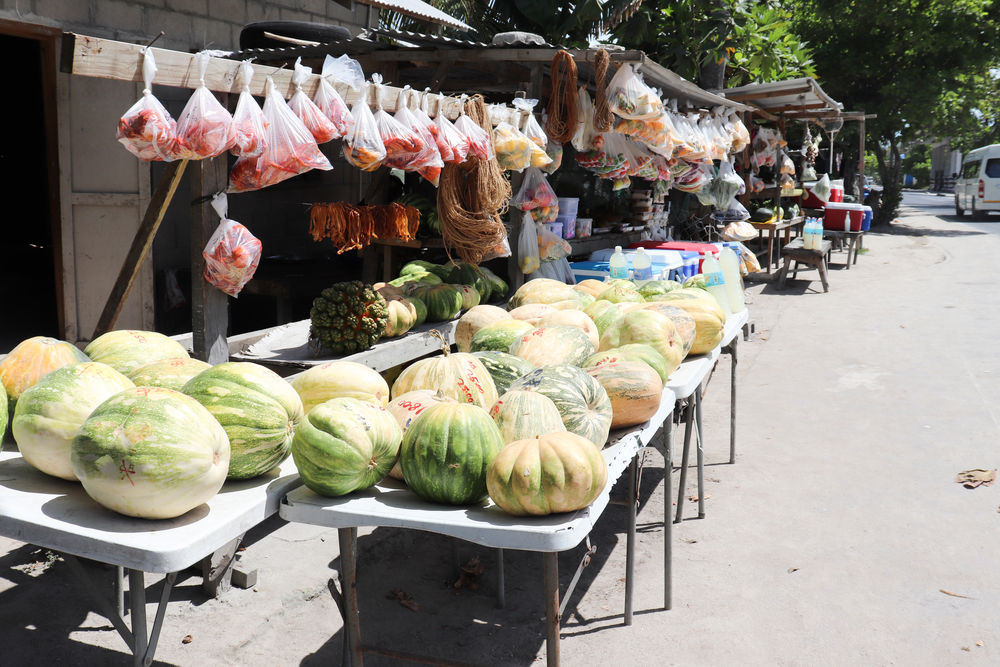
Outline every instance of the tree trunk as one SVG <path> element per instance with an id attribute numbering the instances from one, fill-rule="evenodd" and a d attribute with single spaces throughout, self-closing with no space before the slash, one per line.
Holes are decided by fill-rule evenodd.
<path id="1" fill-rule="evenodd" d="M 711 60 L 702 64 L 699 69 L 699 86 L 704 89 L 709 90 L 722 90 L 725 86 L 725 72 L 728 58 L 724 58 L 721 63 Z"/>
<path id="2" fill-rule="evenodd" d="M 889 223 L 896 215 L 902 196 L 902 185 L 900 175 L 901 161 L 899 155 L 898 144 L 893 140 L 889 142 L 888 156 L 882 142 L 885 140 L 881 138 L 874 150 L 878 163 L 880 175 L 883 187 L 879 209 L 878 217 L 875 223 L 880 225 Z"/>

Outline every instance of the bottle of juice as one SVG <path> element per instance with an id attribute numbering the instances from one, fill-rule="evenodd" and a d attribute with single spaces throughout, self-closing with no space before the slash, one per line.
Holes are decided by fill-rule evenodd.
<path id="1" fill-rule="evenodd" d="M 702 272 L 705 277 L 706 287 L 709 292 L 715 297 L 724 313 L 728 315 L 732 313 L 728 299 L 724 275 L 719 261 L 711 254 L 706 254 L 702 262 Z"/>
<path id="2" fill-rule="evenodd" d="M 725 282 L 727 297 L 731 312 L 736 313 L 742 312 L 745 308 L 745 301 L 744 288 L 737 255 L 732 249 L 725 247 L 720 250 L 720 262 Z"/>
<path id="3" fill-rule="evenodd" d="M 614 252 L 609 261 L 610 275 L 610 279 L 629 279 L 628 273 L 629 269 L 627 261 L 622 251 L 621 246 L 616 246 Z"/>

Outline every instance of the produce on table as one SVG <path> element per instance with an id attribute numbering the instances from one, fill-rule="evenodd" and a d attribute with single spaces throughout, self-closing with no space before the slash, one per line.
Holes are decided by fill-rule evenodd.
<path id="1" fill-rule="evenodd" d="M 672 370 L 671 366 L 656 349 L 646 344 L 632 343 L 593 354 L 581 365 L 585 369 L 622 361 L 638 361 L 646 364 L 656 371 L 661 380 L 662 385 L 666 383 Z"/>
<path id="2" fill-rule="evenodd" d="M 651 280 L 638 287 L 639 294 L 648 301 L 653 297 L 680 289 L 681 287 L 680 283 L 670 280 Z"/>
<path id="3" fill-rule="evenodd" d="M 92 341 L 85 347 L 84 352 L 91 360 L 105 363 L 126 376 L 140 366 L 159 360 L 189 356 L 185 348 L 178 342 L 158 332 L 135 330 L 119 330 L 105 333 Z"/>
<path id="4" fill-rule="evenodd" d="M 486 278 L 490 285 L 491 291 L 491 299 L 495 300 L 505 298 L 509 291 L 509 285 L 495 273 L 486 267 L 481 266 L 477 268 Z"/>
<path id="5" fill-rule="evenodd" d="M 312 367 L 290 380 L 291 385 L 302 401 L 304 412 L 308 413 L 312 408 L 331 399 L 344 397 L 353 398 L 382 407 L 387 406 L 390 396 L 389 385 L 378 372 L 360 363 L 345 361 L 333 361 Z"/>
<path id="6" fill-rule="evenodd" d="M 303 405 L 299 396 L 289 383 L 273 371 L 257 364 L 246 362 L 224 362 L 204 371 L 184 385 L 182 392 L 201 403 L 222 425 L 229 439 L 230 445 L 229 479 L 248 479 L 264 474 L 280 464 L 288 456 L 294 431 L 304 415 Z"/>
<path id="7" fill-rule="evenodd" d="M 504 511 L 517 516 L 540 515 L 573 511 L 587 507 L 600 495 L 607 483 L 607 466 L 599 450 L 587 439 L 569 432 L 556 432 L 512 442 L 502 449 L 487 470 L 487 486 L 490 497 Z"/>
<path id="8" fill-rule="evenodd" d="M 589 316 L 594 322 L 600 335 L 603 335 L 608 328 L 626 314 L 625 313 L 640 309 L 644 304 L 630 302 L 617 304 L 609 301 L 599 300 L 587 307 L 583 312 Z"/>
<path id="9" fill-rule="evenodd" d="M 498 398 L 495 386 L 489 373 L 479 360 L 470 353 L 459 353 L 449 354 L 446 344 L 442 349 L 443 355 L 418 360 L 403 371 L 392 386 L 392 398 L 419 389 L 435 390 L 461 403 L 470 403 L 487 410 L 495 403 Z"/>
<path id="10" fill-rule="evenodd" d="M 484 272 L 477 266 L 464 262 L 456 262 L 451 265 L 451 270 L 447 279 L 450 283 L 455 284 L 468 285 L 473 287 L 479 292 L 482 303 L 488 303 L 492 293 L 491 281 L 486 276 Z"/>
<path id="11" fill-rule="evenodd" d="M 472 339 L 475 334 L 485 326 L 500 321 L 511 319 L 510 313 L 502 308 L 489 305 L 477 305 L 468 310 L 458 321 L 455 332 L 455 342 L 459 352 L 469 352 Z"/>
<path id="12" fill-rule="evenodd" d="M 412 260 L 403 266 L 400 271 L 400 277 L 409 274 L 435 273 L 442 281 L 447 280 L 451 273 L 451 267 L 436 264 L 422 260 Z"/>
<path id="13" fill-rule="evenodd" d="M 598 301 L 602 300 L 609 301 L 613 303 L 624 303 L 628 302 L 639 303 L 646 301 L 633 284 L 626 285 L 618 284 L 607 288 L 595 297 Z"/>
<path id="14" fill-rule="evenodd" d="M 573 286 L 576 290 L 585 292 L 596 298 L 600 293 L 607 289 L 607 284 L 603 281 L 592 279 L 586 279 Z"/>
<path id="15" fill-rule="evenodd" d="M 384 408 L 352 398 L 336 398 L 317 406 L 311 410 L 296 431 L 291 448 L 293 459 L 305 486 L 317 494 L 334 497 L 369 488 L 384 478 L 392 468 L 398 456 L 402 432 L 395 418 Z"/>
<path id="16" fill-rule="evenodd" d="M 657 303 L 665 303 L 682 309 L 692 316 L 695 322 L 696 330 L 694 341 L 687 354 L 695 355 L 709 352 L 719 345 L 724 335 L 725 315 L 715 299 L 709 294 L 700 290 L 681 289 L 655 298 Z M 700 291 L 707 296 L 703 296 L 694 293 Z"/>
<path id="17" fill-rule="evenodd" d="M 456 505 L 478 504 L 486 495 L 486 470 L 504 444 L 499 430 L 487 411 L 479 406 L 462 403 L 442 403 L 428 408 L 410 426 L 404 435 L 400 452 L 401 467 L 406 484 L 421 497 L 430 501 Z"/>
<path id="18" fill-rule="evenodd" d="M 180 391 L 186 382 L 211 366 L 206 362 L 188 357 L 176 357 L 156 361 L 138 367 L 127 375 L 136 386 L 152 386 L 168 388 Z"/>
<path id="19" fill-rule="evenodd" d="M 132 381 L 109 366 L 96 362 L 82 362 L 61 367 L 46 375 L 21 395 L 11 421 L 12 434 L 25 461 L 43 473 L 68 480 L 76 480 L 70 461 L 72 442 L 81 426 L 95 408 L 111 396 L 135 386 Z"/>
<path id="20" fill-rule="evenodd" d="M 423 286 L 415 290 L 412 294 L 423 301 L 427 308 L 427 320 L 433 322 L 447 321 L 453 319 L 460 313 L 463 303 L 462 293 L 453 285 L 445 284 L 431 286 Z"/>
<path id="21" fill-rule="evenodd" d="M 528 322 L 537 327 L 543 317 L 559 310 L 548 304 L 527 304 L 513 309 L 509 311 L 511 318 Z"/>
<path id="22" fill-rule="evenodd" d="M 586 438 L 599 448 L 603 448 L 607 440 L 613 416 L 611 403 L 607 393 L 598 381 L 579 368 L 568 365 L 540 367 L 511 384 L 510 390 L 523 390 L 539 392 L 551 399 L 556 406 L 568 431 L 578 434 Z"/>
<path id="23" fill-rule="evenodd" d="M 685 346 L 672 320 L 665 315 L 649 310 L 637 310 L 627 313 L 606 330 L 601 339 L 601 351 L 608 350 L 632 343 L 641 343 L 649 345 L 662 355 L 669 367 L 668 375 L 678 368 L 685 355 Z"/>
<path id="24" fill-rule="evenodd" d="M 89 357 L 70 343 L 49 337 L 37 336 L 22 341 L 5 357 L 0 362 L 0 382 L 4 387 L 7 400 L 8 417 L 13 414 L 17 402 L 22 393 L 35 384 L 48 373 L 66 365 L 90 361 Z"/>
<path id="25" fill-rule="evenodd" d="M 501 396 L 508 391 L 512 383 L 536 368 L 528 361 L 505 352 L 495 351 L 481 351 L 473 353 L 483 364 L 492 377 L 498 393 Z"/>
<path id="26" fill-rule="evenodd" d="M 230 448 L 226 432 L 212 414 L 193 398 L 171 389 L 151 387 L 135 387 L 116 394 L 99 405 L 84 422 L 72 443 L 71 466 L 89 496 L 100 504 L 112 510 L 129 516 L 152 519 L 167 519 L 179 516 L 211 499 L 222 488 L 229 466 Z"/>
<path id="27" fill-rule="evenodd" d="M 420 326 L 427 320 L 428 312 L 427 308 L 423 301 L 415 296 L 412 295 L 405 298 L 413 305 L 417 315 L 416 321 L 414 326 Z"/>
<path id="28" fill-rule="evenodd" d="M 416 418 L 428 408 L 434 405 L 445 402 L 456 402 L 440 393 L 427 390 L 415 390 L 404 394 L 391 401 L 387 407 L 388 411 L 396 420 L 404 434 Z M 403 480 L 402 470 L 398 458 L 388 475 L 394 479 Z"/>
<path id="29" fill-rule="evenodd" d="M 656 371 L 645 363 L 636 361 L 620 361 L 595 366 L 587 369 L 587 373 L 598 381 L 607 393 L 613 409 L 612 429 L 642 424 L 649 420 L 659 408 L 662 391 L 662 383 Z"/>
<path id="30" fill-rule="evenodd" d="M 531 438 L 548 433 L 566 430 L 559 411 L 551 400 L 539 392 L 519 390 L 505 392 L 489 411 L 500 431 L 505 444 L 526 438 Z"/>
<path id="31" fill-rule="evenodd" d="M 479 292 L 472 285 L 455 284 L 454 287 L 459 290 L 462 297 L 462 303 L 461 312 L 465 312 L 474 307 L 479 305 L 481 297 Z"/>
<path id="32" fill-rule="evenodd" d="M 437 274 L 425 271 L 426 272 L 413 272 L 402 275 L 388 282 L 388 285 L 396 287 L 402 287 L 408 284 L 415 283 L 420 283 L 428 285 L 438 285 L 444 282 Z"/>
<path id="33" fill-rule="evenodd" d="M 485 351 L 497 351 L 508 352 L 513 344 L 522 336 L 535 329 L 530 323 L 519 320 L 509 319 L 498 321 L 483 327 L 471 338 L 469 349 L 474 352 Z"/>
<path id="34" fill-rule="evenodd" d="M 383 337 L 396 337 L 401 336 L 407 332 L 416 325 L 418 314 L 416 308 L 410 300 L 402 299 L 389 299 L 386 304 L 387 312 L 387 318 Z"/>
<path id="35" fill-rule="evenodd" d="M 536 326 L 542 327 L 557 326 L 569 326 L 578 328 L 586 334 L 591 342 L 595 350 L 599 347 L 600 335 L 596 325 L 593 320 L 582 311 L 574 310 L 557 310 L 544 316 Z"/>
<path id="36" fill-rule="evenodd" d="M 6 391 L 2 383 L 0 383 L 0 446 L 2 446 L 2 442 L 4 438 L 8 421 L 8 404 Z"/>
<path id="37" fill-rule="evenodd" d="M 580 303 L 580 293 L 561 281 L 544 278 L 537 278 L 524 283 L 509 300 L 508 308 L 512 310 L 520 306 L 531 303 L 551 304 L 568 301 L 574 303 Z"/>
<path id="38" fill-rule="evenodd" d="M 577 366 L 597 350 L 586 333 L 577 327 L 556 325 L 537 328 L 523 335 L 511 345 L 509 352 L 514 355 L 527 360 L 537 367 L 567 364 Z"/>
<path id="39" fill-rule="evenodd" d="M 313 301 L 310 313 L 310 339 L 335 354 L 350 354 L 368 349 L 378 341 L 385 329 L 387 318 L 387 301 L 370 286 L 356 280 L 337 283 L 324 290 Z"/>
<path id="40" fill-rule="evenodd" d="M 641 308 L 644 310 L 650 310 L 664 315 L 672 320 L 677 330 L 682 342 L 682 346 L 685 356 L 688 354 L 695 340 L 697 329 L 695 319 L 688 312 L 683 309 L 665 302 L 649 302 Z"/>

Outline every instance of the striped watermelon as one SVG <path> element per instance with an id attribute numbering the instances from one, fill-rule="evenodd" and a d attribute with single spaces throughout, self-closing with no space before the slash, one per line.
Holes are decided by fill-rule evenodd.
<path id="1" fill-rule="evenodd" d="M 72 444 L 71 461 L 73 472 L 80 480 L 86 492 L 101 505 L 125 515 L 153 519 L 167 519 L 179 516 L 209 500 L 222 488 L 228 470 L 230 451 L 226 432 L 212 414 L 193 398 L 170 389 L 150 387 L 135 387 L 116 394 L 98 406 L 82 425 Z"/>
<path id="2" fill-rule="evenodd" d="M 415 390 L 401 395 L 390 402 L 386 409 L 396 420 L 404 434 L 416 418 L 428 408 L 441 402 L 455 402 L 442 394 L 426 390 Z M 402 470 L 398 459 L 388 475 L 399 480 L 403 480 Z"/>
<path id="3" fill-rule="evenodd" d="M 489 351 L 472 353 L 483 363 L 493 380 L 499 395 L 506 393 L 512 383 L 533 370 L 535 366 L 528 361 L 505 352 Z"/>
<path id="4" fill-rule="evenodd" d="M 371 487 L 386 476 L 397 459 L 402 433 L 396 419 L 383 407 L 350 398 L 336 398 L 317 406 L 311 410 L 295 433 L 291 448 L 294 461 L 305 486 L 319 495 L 335 497 Z"/>
<path id="5" fill-rule="evenodd" d="M 248 479 L 266 473 L 281 463 L 289 452 L 294 431 L 304 415 L 301 400 L 291 385 L 273 371 L 257 364 L 246 362 L 226 362 L 207 369 L 185 384 L 182 391 L 202 404 L 222 425 L 229 439 L 231 450 L 228 479 Z"/>
<path id="6" fill-rule="evenodd" d="M 17 404 L 11 424 L 12 433 L 22 455 L 27 463 L 44 473 L 67 480 L 76 481 L 70 461 L 72 442 L 81 426 L 95 408 L 110 397 L 134 386 L 133 382 L 109 366 L 96 362 L 85 362 L 61 367 L 46 375 L 22 394 Z"/>
<path id="7" fill-rule="evenodd" d="M 176 341 L 158 332 L 135 330 L 119 330 L 105 333 L 92 341 L 83 350 L 92 360 L 107 364 L 127 376 L 134 370 L 141 366 L 158 360 L 189 356 L 185 348 Z"/>
<path id="8" fill-rule="evenodd" d="M 599 448 L 603 448 L 607 441 L 613 414 L 610 399 L 601 384 L 581 369 L 571 365 L 540 367 L 512 384 L 511 390 L 537 391 L 548 397 L 556 406 L 568 431 L 587 438 Z"/>
<path id="9" fill-rule="evenodd" d="M 597 350 L 587 333 L 577 327 L 556 325 L 537 328 L 523 335 L 511 345 L 509 353 L 524 359 L 539 367 L 565 364 L 579 365 Z"/>
<path id="10" fill-rule="evenodd" d="M 61 367 L 91 360 L 88 356 L 68 342 L 44 336 L 38 336 L 24 340 L 18 344 L 7 356 L 0 360 L 0 384 L 4 385 L 8 407 L 8 417 L 13 414 L 17 401 L 21 394 L 36 383 L 46 374 Z"/>
<path id="11" fill-rule="evenodd" d="M 488 305 L 477 305 L 464 314 L 457 323 L 455 333 L 455 342 L 459 352 L 469 352 L 472 338 L 479 330 L 488 325 L 496 322 L 511 319 L 509 313 L 505 310 L 496 306 Z"/>
<path id="12" fill-rule="evenodd" d="M 139 367 L 128 374 L 129 379 L 137 386 L 153 386 L 169 388 L 180 391 L 188 381 L 211 366 L 206 362 L 188 357 L 178 357 L 156 361 Z"/>
<path id="13" fill-rule="evenodd" d="M 506 319 L 489 324 L 479 329 L 472 337 L 469 346 L 470 352 L 489 351 L 498 351 L 507 352 L 513 343 L 525 334 L 535 329 L 529 322 L 513 319 Z"/>
<path id="14" fill-rule="evenodd" d="M 566 430 L 558 410 L 553 402 L 543 394 L 531 391 L 515 390 L 504 393 L 489 412 L 500 430 L 504 442 L 509 443 L 526 438 L 531 438 L 549 433 Z"/>
<path id="15" fill-rule="evenodd" d="M 407 392 L 422 389 L 436 391 L 461 403 L 472 403 L 487 411 L 498 399 L 495 386 L 489 373 L 480 361 L 469 353 L 448 354 L 445 350 L 443 355 L 419 360 L 404 370 L 396 380 L 392 388 L 392 398 L 397 397 Z"/>
<path id="16" fill-rule="evenodd" d="M 613 417 L 611 428 L 620 428 L 645 423 L 655 414 L 660 405 L 662 390 L 662 383 L 656 372 L 644 362 L 621 361 L 597 366 L 587 369 L 587 373 L 596 379 L 606 391 L 613 409 Z"/>
<path id="17" fill-rule="evenodd" d="M 388 384 L 379 373 L 368 367 L 355 362 L 343 361 L 332 361 L 311 368 L 291 379 L 290 383 L 302 400 L 303 410 L 307 413 L 315 406 L 334 398 L 347 397 L 375 404 L 384 407 L 389 401 L 390 393 Z"/>

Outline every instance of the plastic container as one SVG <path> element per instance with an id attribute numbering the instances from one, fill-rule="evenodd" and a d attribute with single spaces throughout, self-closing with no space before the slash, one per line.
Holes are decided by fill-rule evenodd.
<path id="1" fill-rule="evenodd" d="M 616 246 L 614 252 L 609 261 L 610 278 L 615 279 L 628 279 L 629 275 L 629 270 L 628 263 L 622 251 L 621 246 Z"/>
<path id="2" fill-rule="evenodd" d="M 726 289 L 727 297 L 731 312 L 736 313 L 745 311 L 745 293 L 739 266 L 739 260 L 736 253 L 731 248 L 723 248 L 720 252 L 719 262 L 722 268 Z"/>
<path id="3" fill-rule="evenodd" d="M 563 222 L 546 222 L 548 223 L 543 223 L 546 230 L 557 236 L 561 238 L 563 237 Z"/>
<path id="4" fill-rule="evenodd" d="M 858 204 L 853 204 L 833 202 L 828 202 L 825 208 L 825 213 L 823 225 L 825 229 L 832 231 L 861 231 L 864 216 L 864 212 L 862 206 Z"/>
<path id="5" fill-rule="evenodd" d="M 642 241 L 631 246 L 633 248 L 642 247 L 646 249 L 671 250 L 676 250 L 690 252 L 697 252 L 702 259 L 706 255 L 710 254 L 718 257 L 719 249 L 716 245 L 708 243 L 677 241 L 664 242 L 654 241 Z M 699 266 L 695 273 L 701 272 L 700 262 Z"/>
<path id="6" fill-rule="evenodd" d="M 800 199 L 800 205 L 804 208 L 812 208 L 819 209 L 825 207 L 825 202 L 812 193 L 811 189 L 815 182 L 803 184 L 804 192 Z"/>
<path id="7" fill-rule="evenodd" d="M 576 222 L 575 218 L 566 217 L 561 214 L 557 216 L 555 222 L 562 223 L 562 235 L 564 239 L 571 239 L 576 237 Z"/>
<path id="8" fill-rule="evenodd" d="M 724 312 L 729 316 L 733 312 L 730 308 L 724 274 L 721 265 L 714 255 L 709 255 L 704 258 L 702 265 L 702 272 L 705 277 L 706 290 L 715 298 Z"/>
<path id="9" fill-rule="evenodd" d="M 576 238 L 583 238 L 590 237 L 592 233 L 592 226 L 593 220 L 589 218 L 576 218 Z"/>
<path id="10" fill-rule="evenodd" d="M 862 208 L 864 215 L 862 222 L 861 231 L 869 231 L 873 218 L 873 210 L 871 206 L 862 205 Z"/>
<path id="11" fill-rule="evenodd" d="M 639 248 L 631 258 L 632 272 L 632 279 L 637 282 L 645 282 L 653 279 L 652 261 L 643 248 Z"/>
<path id="12" fill-rule="evenodd" d="M 829 202 L 843 202 L 844 188 L 844 183 L 842 179 L 839 179 L 831 181 Z"/>
<path id="13" fill-rule="evenodd" d="M 560 216 L 572 217 L 575 221 L 578 211 L 579 198 L 560 198 L 558 200 L 558 205 Z"/>

